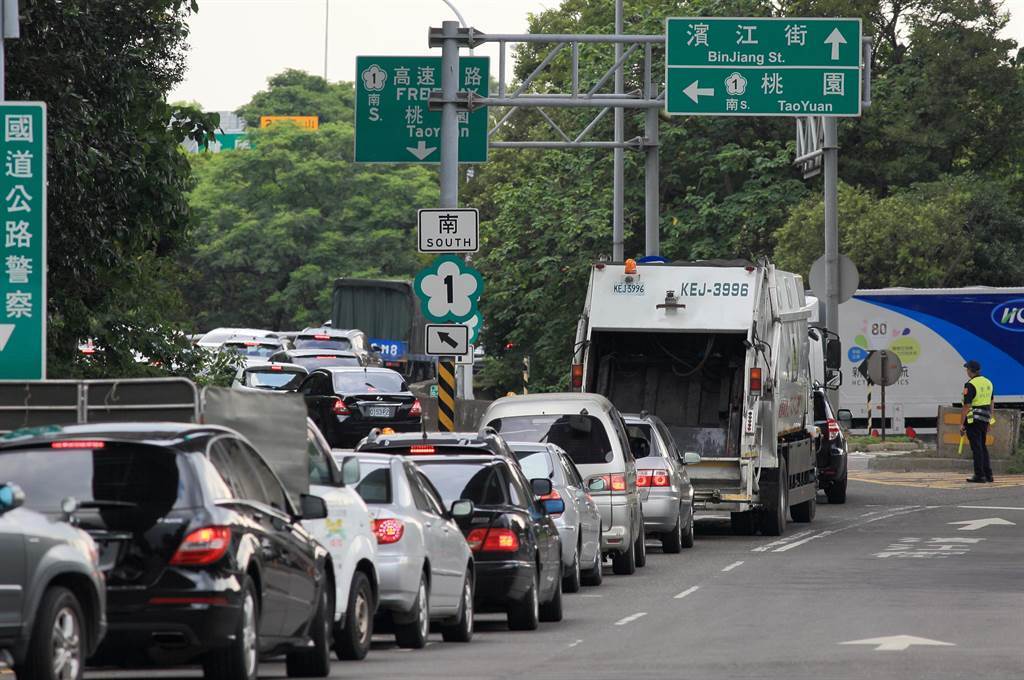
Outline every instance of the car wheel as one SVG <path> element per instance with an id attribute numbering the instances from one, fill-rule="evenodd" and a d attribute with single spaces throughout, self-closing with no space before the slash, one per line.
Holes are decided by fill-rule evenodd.
<path id="1" fill-rule="evenodd" d="M 602 538 L 599 534 L 598 542 L 598 546 L 592 567 L 587 571 L 581 574 L 581 583 L 586 586 L 600 586 L 603 580 L 603 558 L 600 547 Z"/>
<path id="2" fill-rule="evenodd" d="M 362 660 L 369 651 L 373 629 L 373 613 L 374 605 L 373 594 L 369 581 L 364 573 L 358 571 L 354 573 L 349 593 L 349 599 L 343 623 L 335 626 L 334 635 L 334 651 L 340 660 Z"/>
<path id="3" fill-rule="evenodd" d="M 637 567 L 646 567 L 646 536 L 642 527 L 637 536 L 635 543 L 635 562 Z"/>
<path id="4" fill-rule="evenodd" d="M 683 533 L 682 538 L 682 547 L 688 549 L 694 547 L 695 541 L 695 522 L 693 510 L 691 505 L 687 527 Z"/>
<path id="5" fill-rule="evenodd" d="M 522 601 L 514 603 L 508 607 L 507 614 L 508 625 L 511 630 L 535 630 L 538 626 L 540 611 L 537 574 L 535 570 L 531 570 L 531 576 L 532 582 L 525 596 Z"/>
<path id="6" fill-rule="evenodd" d="M 288 677 L 326 677 L 330 674 L 331 632 L 333 613 L 334 609 L 327 591 L 330 583 L 324 582 L 324 589 L 317 610 L 311 625 L 311 640 L 314 646 L 290 653 L 286 656 L 286 670 Z"/>
<path id="7" fill-rule="evenodd" d="M 848 481 L 848 475 L 844 474 L 842 478 L 834 482 L 826 491 L 826 495 L 830 504 L 843 504 L 846 502 Z"/>
<path id="8" fill-rule="evenodd" d="M 554 586 L 554 593 L 551 599 L 540 606 L 539 615 L 540 621 L 547 622 L 557 622 L 561 621 L 563 617 L 562 595 L 561 582 L 556 580 Z M 558 567 L 558 573 L 561 573 L 561 560 Z"/>
<path id="9" fill-rule="evenodd" d="M 563 578 L 561 587 L 562 591 L 569 593 L 575 593 L 580 591 L 581 584 L 580 549 L 578 545 L 574 554 L 573 563 L 570 573 Z"/>
<path id="10" fill-rule="evenodd" d="M 795 505 L 791 507 L 790 512 L 793 521 L 799 523 L 808 523 L 812 521 L 816 514 L 816 495 L 810 499 Z"/>
<path id="11" fill-rule="evenodd" d="M 670 531 L 663 534 L 661 540 L 664 552 L 670 554 L 680 553 L 682 549 L 683 536 L 682 521 L 682 514 L 680 510 L 674 528 Z"/>
<path id="12" fill-rule="evenodd" d="M 788 470 L 785 459 L 780 458 L 779 462 L 778 475 L 771 501 L 773 507 L 764 510 L 762 514 L 762 529 L 765 536 L 781 536 L 785 530 L 788 507 Z M 765 485 L 769 490 L 773 485 Z"/>
<path id="13" fill-rule="evenodd" d="M 259 607 L 254 585 L 249 577 L 245 577 L 242 585 L 239 614 L 239 618 L 232 641 L 227 647 L 207 653 L 202 660 L 204 677 L 210 680 L 255 680 L 258 674 L 259 658 Z"/>
<path id="14" fill-rule="evenodd" d="M 617 553 L 613 555 L 613 573 L 620 575 L 631 575 L 635 573 L 637 564 L 636 561 L 636 542 L 631 542 L 627 550 L 621 553 Z"/>
<path id="15" fill-rule="evenodd" d="M 471 642 L 474 631 L 474 588 L 472 567 L 465 574 L 459 618 L 458 617 L 453 624 L 442 626 L 441 630 L 443 639 L 447 642 Z"/>
<path id="16" fill-rule="evenodd" d="M 429 605 L 429 591 L 427 583 L 427 575 L 422 573 L 416 599 L 409 615 L 410 619 L 407 623 L 394 623 L 395 638 L 399 646 L 403 648 L 422 649 L 428 641 L 430 628 Z"/>
<path id="17" fill-rule="evenodd" d="M 84 630 L 84 618 L 80 604 L 71 591 L 62 587 L 52 587 L 46 591 L 38 608 L 36 618 L 24 663 L 16 669 L 18 678 L 45 680 L 81 680 L 84 670 L 84 650 L 87 645 Z"/>

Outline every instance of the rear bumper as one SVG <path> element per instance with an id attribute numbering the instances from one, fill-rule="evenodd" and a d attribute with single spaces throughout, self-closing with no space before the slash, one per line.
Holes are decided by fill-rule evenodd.
<path id="1" fill-rule="evenodd" d="M 642 502 L 645 533 L 661 533 L 670 531 L 674 529 L 679 519 L 680 505 L 680 496 L 675 493 L 665 494 L 652 491 L 650 496 Z"/>
<path id="2" fill-rule="evenodd" d="M 633 521 L 628 498 L 622 496 L 598 495 L 594 497 L 599 510 L 603 531 L 601 542 L 601 549 L 603 553 L 625 553 L 635 539 Z"/>
<path id="3" fill-rule="evenodd" d="M 830 447 L 825 451 L 819 451 L 817 454 L 818 474 L 818 484 L 820 488 L 826 488 L 832 484 L 834 480 L 839 479 L 847 474 L 848 458 L 846 452 L 839 448 L 835 447 Z"/>
<path id="4" fill-rule="evenodd" d="M 526 596 L 536 570 L 535 565 L 526 561 L 512 560 L 502 561 L 476 561 L 475 605 L 478 611 L 502 611 L 510 604 L 522 601 Z"/>

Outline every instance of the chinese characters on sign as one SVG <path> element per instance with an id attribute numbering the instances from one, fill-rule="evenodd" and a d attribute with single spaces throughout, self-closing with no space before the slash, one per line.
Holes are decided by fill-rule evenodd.
<path id="1" fill-rule="evenodd" d="M 45 379 L 46 268 L 45 197 L 45 108 L 43 104 L 9 102 L 0 105 L 3 126 L 1 154 L 4 162 L 0 194 L 3 204 L 3 230 L 0 255 L 0 297 L 4 303 L 0 313 L 0 380 Z"/>

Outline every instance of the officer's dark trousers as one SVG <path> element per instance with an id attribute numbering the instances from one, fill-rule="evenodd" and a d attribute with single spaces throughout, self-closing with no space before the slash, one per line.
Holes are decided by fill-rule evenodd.
<path id="1" fill-rule="evenodd" d="M 988 427 L 988 423 L 975 422 L 967 424 L 966 429 L 966 434 L 969 441 L 973 456 L 974 470 L 974 476 L 978 479 L 991 479 L 993 475 L 991 469 L 989 453 L 986 442 Z"/>

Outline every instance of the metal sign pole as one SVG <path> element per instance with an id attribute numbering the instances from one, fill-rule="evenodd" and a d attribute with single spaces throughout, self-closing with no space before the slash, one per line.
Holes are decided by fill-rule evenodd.
<path id="1" fill-rule="evenodd" d="M 835 117 L 827 117 L 823 119 L 824 133 L 823 151 L 824 207 L 825 216 L 824 235 L 826 266 L 826 329 L 838 334 L 839 262 L 837 189 L 838 179 L 838 156 L 837 123 Z"/>
<path id="2" fill-rule="evenodd" d="M 888 358 L 886 350 L 881 350 L 881 369 L 882 373 L 881 390 L 881 438 L 882 442 L 886 442 L 886 388 L 888 381 Z"/>
<path id="3" fill-rule="evenodd" d="M 660 161 L 659 146 L 659 110 L 647 108 L 645 118 L 645 240 L 645 256 L 660 256 L 660 203 L 659 198 L 660 182 L 659 165 Z M 644 69 L 645 95 L 648 99 L 655 99 L 657 95 L 652 77 L 652 45 L 648 43 L 645 47 L 645 65 Z"/>

